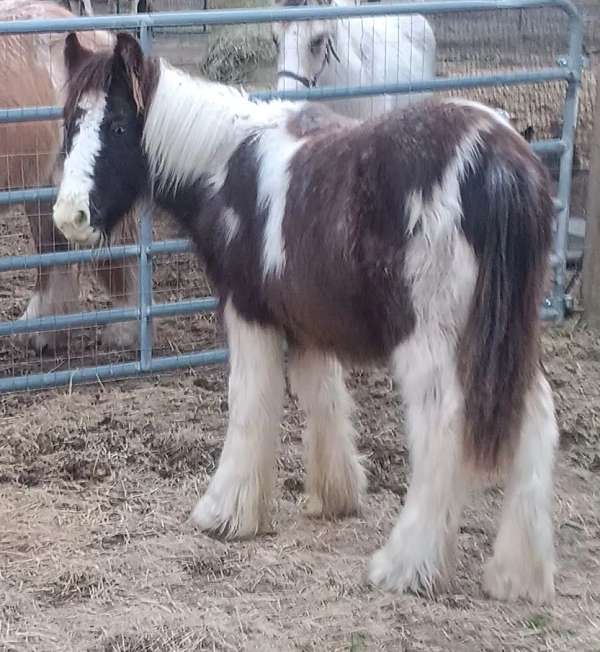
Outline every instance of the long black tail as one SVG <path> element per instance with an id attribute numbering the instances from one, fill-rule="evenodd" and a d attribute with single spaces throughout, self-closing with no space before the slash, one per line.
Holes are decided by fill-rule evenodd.
<path id="1" fill-rule="evenodd" d="M 480 468 L 491 470 L 496 467 L 507 443 L 514 442 L 522 421 L 525 397 L 539 363 L 539 312 L 552 237 L 553 210 L 549 179 L 545 169 L 518 134 L 503 128 L 499 138 L 482 145 L 472 173 L 467 175 L 462 185 L 463 229 L 476 254 L 479 267 L 473 301 L 465 330 L 460 340 L 458 355 L 459 375 L 465 393 L 466 441 L 467 454 Z"/>

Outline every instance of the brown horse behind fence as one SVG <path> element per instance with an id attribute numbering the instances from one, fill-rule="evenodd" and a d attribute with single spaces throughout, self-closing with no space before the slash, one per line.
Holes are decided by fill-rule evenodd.
<path id="1" fill-rule="evenodd" d="M 63 57 L 64 36 L 60 34 L 0 35 L 0 107 L 7 108 L 59 105 L 64 103 L 63 90 L 66 78 Z M 0 125 L 0 191 L 25 189 L 59 183 L 62 172 L 57 158 L 61 145 L 62 128 L 61 121 L 47 121 Z M 21 318 L 35 318 L 79 311 L 79 290 L 74 266 L 38 268 L 35 290 Z M 35 249 L 41 253 L 65 250 L 69 247 L 63 235 L 52 226 L 52 202 L 39 201 L 25 205 Z M 95 264 L 95 271 L 116 305 L 130 305 L 135 303 L 137 294 L 137 275 L 135 265 L 120 262 L 112 265 L 106 262 Z M 73 14 L 57 4 L 50 2 L 33 2 L 29 0 L 0 0 L 0 20 L 55 19 L 72 18 Z M 112 324 L 105 329 L 103 339 L 106 344 L 121 347 L 131 347 L 136 337 L 135 322 Z M 65 343 L 67 332 L 34 332 L 28 340 L 36 350 L 59 348 Z M 80 37 L 89 49 L 97 50 L 112 47 L 115 38 L 107 31 L 81 32 Z M 116 235 L 116 241 L 131 242 L 135 237 L 135 219 L 133 214 Z"/>

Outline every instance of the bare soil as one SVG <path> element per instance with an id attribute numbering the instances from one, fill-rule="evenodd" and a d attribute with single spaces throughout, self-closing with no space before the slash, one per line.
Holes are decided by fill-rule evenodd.
<path id="1" fill-rule="evenodd" d="M 556 475 L 555 522 L 559 560 L 556 604 L 539 610 L 526 603 L 505 604 L 486 599 L 481 590 L 482 561 L 490 555 L 503 492 L 493 487 L 472 497 L 461 529 L 459 566 L 450 590 L 433 600 L 413 595 L 396 595 L 369 588 L 365 576 L 368 558 L 387 537 L 405 496 L 408 467 L 401 406 L 386 372 L 354 370 L 348 378 L 357 406 L 355 420 L 369 475 L 369 494 L 363 516 L 333 523 L 302 516 L 303 476 L 301 437 L 304 417 L 290 396 L 282 426 L 273 532 L 254 541 L 223 543 L 196 532 L 186 520 L 217 464 L 227 420 L 226 368 L 204 368 L 150 378 L 0 396 L 0 650 L 139 652 L 213 650 L 490 650 L 600 651 L 600 335 L 589 332 L 576 316 L 560 328 L 546 328 L 543 361 L 553 386 L 562 436 Z M 457 74 L 518 66 L 529 56 L 533 65 L 549 65 L 556 50 L 552 17 L 536 11 L 518 25 L 505 17 L 490 25 L 481 14 L 438 24 L 442 74 Z M 135 358 L 133 351 L 106 350 L 100 328 L 72 331 L 67 352 L 37 356 L 16 337 L 0 338 L 0 376 Z M 541 137 L 547 137 L 560 110 L 560 88 L 545 84 L 535 95 L 519 89 L 489 90 L 479 97 L 513 112 L 521 129 L 532 123 Z M 156 341 L 156 355 L 211 348 L 221 345 L 223 336 L 211 315 L 160 320 Z M 189 255 L 158 261 L 154 278 L 157 301 L 212 294 L 199 264 Z M 0 274 L 0 321 L 17 318 L 27 303 L 35 276 L 29 272 Z M 17 210 L 0 221 L 0 256 L 30 251 L 27 223 Z M 577 143 L 585 166 L 594 79 L 586 73 Z M 587 46 L 597 61 L 600 33 L 600 3 L 579 0 L 587 15 Z M 89 275 L 81 276 L 83 309 L 108 307 L 110 302 Z M 159 218 L 155 237 L 179 235 Z"/>
<path id="2" fill-rule="evenodd" d="M 186 520 L 218 460 L 227 418 L 225 369 L 205 369 L 153 379 L 3 397 L 0 431 L 0 650 L 71 650 L 140 651 L 216 649 L 295 650 L 567 650 L 596 651 L 600 649 L 600 393 L 599 338 L 574 321 L 546 335 L 544 361 L 554 389 L 562 436 L 556 476 L 555 522 L 559 560 L 556 604 L 539 610 L 526 603 L 505 604 L 486 599 L 480 585 L 483 559 L 490 554 L 502 494 L 491 488 L 473 499 L 461 528 L 459 569 L 449 592 L 432 601 L 418 596 L 389 594 L 369 587 L 364 576 L 368 557 L 384 540 L 403 501 L 407 480 L 407 458 L 400 407 L 386 373 L 353 371 L 349 380 L 357 405 L 356 422 L 369 473 L 369 493 L 364 516 L 336 522 L 307 519 L 301 512 L 303 473 L 300 437 L 304 417 L 289 398 L 282 430 L 273 532 L 254 541 L 223 543 L 194 531 Z"/>

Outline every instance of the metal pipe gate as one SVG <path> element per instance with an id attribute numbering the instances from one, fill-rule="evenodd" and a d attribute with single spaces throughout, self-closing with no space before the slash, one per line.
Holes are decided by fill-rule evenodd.
<path id="1" fill-rule="evenodd" d="M 147 55 L 152 49 L 152 28 L 212 25 L 254 24 L 280 21 L 418 14 L 425 15 L 515 9 L 557 8 L 568 16 L 569 49 L 567 59 L 556 66 L 537 70 L 470 77 L 438 78 L 428 81 L 345 88 L 330 87 L 284 92 L 264 92 L 252 94 L 255 99 L 282 98 L 292 100 L 341 98 L 351 96 L 370 96 L 387 93 L 413 93 L 505 85 L 533 84 L 550 81 L 563 81 L 567 84 L 561 137 L 531 144 L 538 153 L 555 153 L 560 155 L 560 172 L 556 205 L 558 219 L 551 265 L 553 270 L 552 291 L 540 308 L 543 320 L 561 321 L 565 315 L 566 256 L 572 167 L 579 94 L 583 64 L 583 22 L 578 10 L 569 0 L 433 0 L 420 3 L 386 4 L 371 3 L 358 6 L 271 8 L 80 17 L 71 19 L 0 22 L 0 35 L 95 30 L 139 30 L 141 44 Z M 104 379 L 115 379 L 200 365 L 226 362 L 226 349 L 202 351 L 175 356 L 153 357 L 152 322 L 154 318 L 214 311 L 218 302 L 212 297 L 165 303 L 152 304 L 152 258 L 159 254 L 174 254 L 192 251 L 189 240 L 152 241 L 152 214 L 149 207 L 142 212 L 138 243 L 97 250 L 83 250 L 0 258 L 0 272 L 28 269 L 68 263 L 137 258 L 139 266 L 139 302 L 136 308 L 121 308 L 46 317 L 37 319 L 0 322 L 0 336 L 70 327 L 88 326 L 135 320 L 139 321 L 140 351 L 137 361 L 10 377 L 0 379 L 0 392 L 37 389 Z M 0 123 L 28 122 L 62 118 L 62 107 L 26 107 L 15 109 L 0 109 Z M 56 194 L 56 188 L 43 187 L 34 189 L 0 192 L 0 206 L 42 200 L 52 200 Z"/>

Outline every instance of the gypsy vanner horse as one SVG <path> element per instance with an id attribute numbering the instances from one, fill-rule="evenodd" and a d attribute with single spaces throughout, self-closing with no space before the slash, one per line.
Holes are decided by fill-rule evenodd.
<path id="1" fill-rule="evenodd" d="M 0 36 L 0 106 L 4 108 L 63 105 L 66 79 L 63 52 L 64 38 L 61 34 L 27 34 Z M 6 191 L 47 185 L 60 179 L 60 161 L 56 161 L 61 146 L 62 130 L 60 120 L 0 125 L 0 191 Z M 31 319 L 78 311 L 78 283 L 73 267 L 39 268 L 34 292 L 22 317 Z M 66 250 L 68 241 L 54 228 L 52 220 L 52 202 L 33 202 L 25 205 L 35 247 L 39 253 Z M 130 262 L 97 264 L 98 276 L 117 305 L 135 305 L 137 298 L 137 270 Z M 1 0 L 0 5 L 0 20 L 57 19 L 74 18 L 72 14 L 54 2 L 37 2 L 29 0 Z M 104 331 L 103 340 L 108 346 L 129 347 L 135 342 L 137 330 L 135 322 L 110 324 Z M 31 333 L 28 341 L 37 350 L 61 348 L 67 339 L 67 332 L 48 332 Z M 115 37 L 107 32 L 95 31 L 81 33 L 81 40 L 90 48 L 112 51 Z M 115 239 L 131 242 L 135 237 L 135 222 L 133 214 L 123 222 Z"/>
<path id="2" fill-rule="evenodd" d="M 430 101 L 363 122 L 343 118 L 320 106 L 277 101 L 254 103 L 238 90 L 189 76 L 160 59 L 145 58 L 135 38 L 119 33 L 113 54 L 88 52 L 72 33 L 66 40 L 65 59 L 69 74 L 65 116 L 67 134 L 65 172 L 54 209 L 54 224 L 73 242 L 95 244 L 142 198 L 153 201 L 188 229 L 220 295 L 230 351 L 229 424 L 218 468 L 191 517 L 201 529 L 228 537 L 249 537 L 268 527 L 277 441 L 284 394 L 284 343 L 287 339 L 292 386 L 308 416 L 305 437 L 309 513 L 335 518 L 358 512 L 367 481 L 356 450 L 342 363 L 390 363 L 406 404 L 412 475 L 405 504 L 388 542 L 370 561 L 371 582 L 395 590 L 436 590 L 452 572 L 460 516 L 470 483 L 503 469 L 507 474 L 505 504 L 494 552 L 485 574 L 485 590 L 497 598 L 549 601 L 554 593 L 554 554 L 551 510 L 553 458 L 558 436 L 551 389 L 540 368 L 539 311 L 551 240 L 552 204 L 546 171 L 518 133 L 493 110 L 461 100 Z"/>

